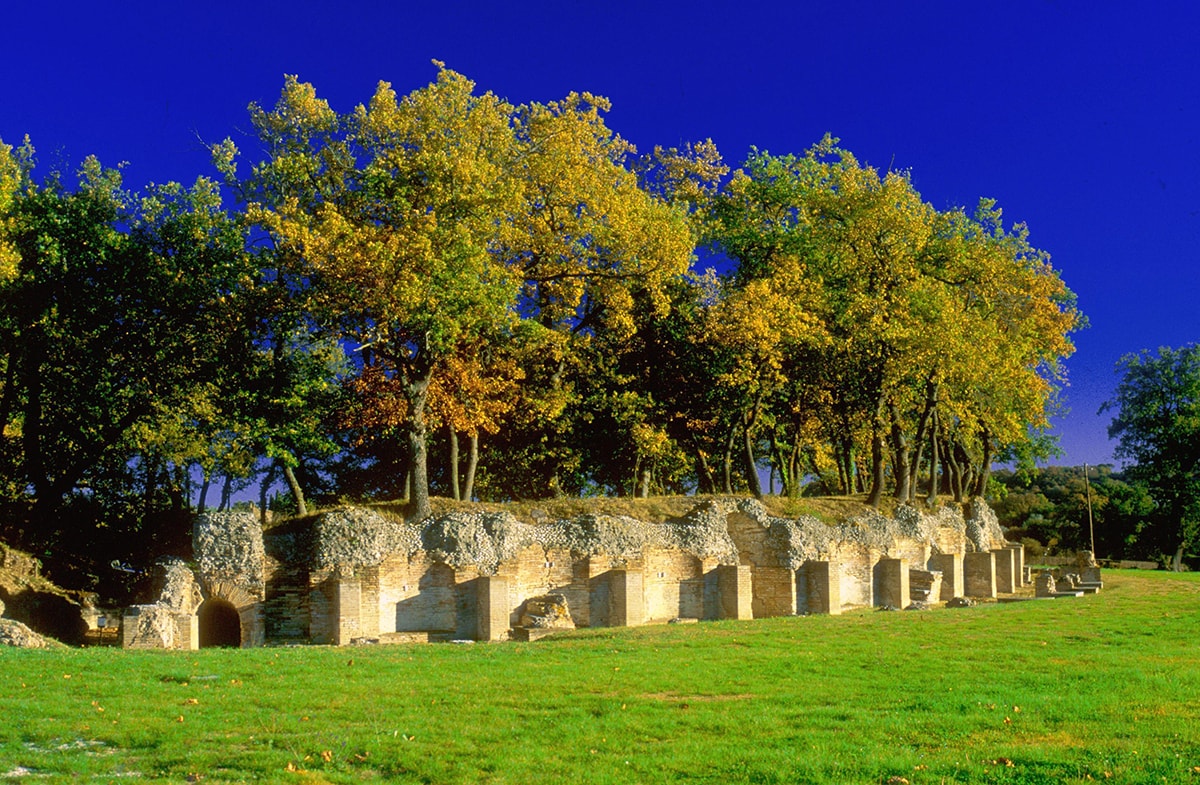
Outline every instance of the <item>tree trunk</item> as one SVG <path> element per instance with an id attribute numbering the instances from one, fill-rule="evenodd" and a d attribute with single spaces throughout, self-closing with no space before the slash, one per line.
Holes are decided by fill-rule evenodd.
<path id="1" fill-rule="evenodd" d="M 836 460 L 838 468 L 840 489 L 842 495 L 851 495 L 853 491 L 854 472 L 853 467 L 852 446 L 844 441 L 836 449 Z"/>
<path id="2" fill-rule="evenodd" d="M 479 451 L 479 439 L 478 432 L 470 435 L 468 458 L 468 462 L 462 494 L 460 501 L 472 501 L 474 493 L 473 487 L 478 463 Z"/>
<path id="3" fill-rule="evenodd" d="M 693 433 L 689 433 L 695 456 L 696 472 L 699 484 L 700 493 L 716 494 L 717 490 L 716 479 L 698 440 Z"/>
<path id="4" fill-rule="evenodd" d="M 432 370 L 431 366 L 422 368 L 407 376 L 404 389 L 409 409 L 408 431 L 411 477 L 411 493 L 408 503 L 408 516 L 410 520 L 419 521 L 429 517 L 432 513 L 429 493 L 428 470 L 426 405 Z"/>
<path id="5" fill-rule="evenodd" d="M 950 490 L 955 502 L 961 504 L 963 500 L 962 487 L 962 473 L 957 453 L 957 446 L 951 442 L 944 445 L 944 461 L 946 465 Z"/>
<path id="6" fill-rule="evenodd" d="M 793 441 L 787 465 L 788 481 L 788 498 L 799 498 L 801 494 L 803 473 L 802 464 L 802 450 L 799 435 Z"/>
<path id="7" fill-rule="evenodd" d="M 992 458 L 992 449 L 990 428 L 984 427 L 981 434 L 982 452 L 979 474 L 976 482 L 974 495 L 984 499 L 987 493 L 990 480 L 990 465 Z"/>
<path id="8" fill-rule="evenodd" d="M 286 481 L 292 494 L 297 506 L 297 514 L 300 516 L 307 516 L 308 510 L 302 488 L 296 477 L 292 466 L 284 461 L 280 460 L 279 462 Z"/>
<path id="9" fill-rule="evenodd" d="M 778 470 L 781 484 L 781 494 L 790 498 L 794 498 L 799 495 L 796 483 L 797 446 L 793 445 L 789 455 L 785 456 L 774 429 L 772 429 L 770 439 L 773 458 L 773 468 Z M 770 492 L 774 493 L 773 485 Z"/>
<path id="10" fill-rule="evenodd" d="M 932 418 L 936 411 L 937 396 L 939 387 L 931 375 L 927 381 L 925 395 L 925 403 L 914 437 L 915 450 L 910 465 L 908 502 L 913 502 L 918 491 L 918 476 L 923 458 L 926 441 Z"/>
<path id="11" fill-rule="evenodd" d="M 926 502 L 929 507 L 934 507 L 937 501 L 939 469 L 939 460 L 937 430 L 938 420 L 937 411 L 933 410 L 930 417 L 930 476 L 929 491 Z"/>
<path id="12" fill-rule="evenodd" d="M 652 475 L 651 467 L 647 463 L 643 463 L 640 468 L 638 481 L 636 491 L 636 498 L 648 498 L 650 494 L 650 490 Z"/>
<path id="13" fill-rule="evenodd" d="M 217 511 L 222 511 L 229 510 L 231 504 L 232 486 L 233 476 L 229 473 L 225 473 L 221 493 L 221 500 Z"/>
<path id="14" fill-rule="evenodd" d="M 206 500 L 211 484 L 211 478 L 207 471 L 204 471 L 202 475 L 203 479 L 200 488 L 199 497 L 197 503 L 197 514 L 204 514 L 206 507 Z"/>
<path id="15" fill-rule="evenodd" d="M 275 479 L 277 467 L 277 463 L 272 463 L 265 472 L 259 490 L 260 516 L 260 524 L 266 525 L 268 516 L 269 498 L 269 490 Z"/>
<path id="16" fill-rule="evenodd" d="M 755 456 L 752 434 L 753 424 L 757 417 L 753 414 L 748 412 L 743 415 L 743 443 L 746 477 L 750 492 L 757 499 L 763 499 L 761 484 L 758 474 Z"/>
<path id="17" fill-rule="evenodd" d="M 884 455 L 884 437 L 879 427 L 878 418 L 873 426 L 871 465 L 871 488 L 866 503 L 873 508 L 878 508 L 882 499 L 885 480 Z"/>
<path id="18" fill-rule="evenodd" d="M 723 474 L 724 494 L 733 494 L 732 477 L 732 466 L 734 446 L 736 442 L 737 430 L 737 425 L 732 423 L 728 432 L 724 448 L 723 463 Z"/>
<path id="19" fill-rule="evenodd" d="M 1175 572 L 1182 572 L 1182 560 L 1185 549 L 1185 543 L 1181 541 L 1174 555 L 1172 563 L 1172 570 Z"/>
<path id="20" fill-rule="evenodd" d="M 907 501 L 910 496 L 910 449 L 900 421 L 899 411 L 894 402 L 889 402 L 888 409 L 891 421 L 891 439 L 894 458 L 895 476 L 895 498 L 902 501 Z"/>
<path id="21" fill-rule="evenodd" d="M 449 454 L 448 471 L 450 483 L 450 492 L 451 498 L 457 501 L 461 500 L 459 488 L 459 445 L 457 433 L 454 427 L 448 425 L 449 443 Z"/>

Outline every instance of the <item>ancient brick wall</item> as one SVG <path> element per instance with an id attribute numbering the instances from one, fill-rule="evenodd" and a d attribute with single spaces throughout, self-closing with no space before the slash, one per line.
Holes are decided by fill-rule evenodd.
<path id="1" fill-rule="evenodd" d="M 896 573 L 899 562 L 918 572 L 969 553 L 1005 547 L 992 511 L 975 505 L 968 520 L 954 507 L 929 515 L 903 508 L 893 520 L 874 514 L 832 526 L 813 519 L 774 519 L 753 499 L 703 503 L 684 519 L 654 525 L 626 518 L 594 516 L 533 526 L 501 513 L 455 513 L 418 524 L 398 522 L 360 508 L 341 509 L 269 536 L 253 566 L 218 543 L 216 557 L 198 553 L 199 562 L 213 566 L 198 578 L 207 596 L 234 604 L 241 620 L 244 646 L 274 640 L 343 644 L 363 640 L 497 639 L 506 635 L 503 625 L 518 626 L 527 601 L 551 595 L 564 599 L 570 623 L 577 627 L 637 624 L 681 619 L 756 618 L 810 612 L 837 613 L 844 608 L 875 605 L 883 593 L 899 606 L 908 573 Z M 235 518 L 208 524 L 201 545 L 218 541 L 208 530 L 225 531 L 252 544 L 257 521 Z M 951 574 L 942 584 L 959 596 L 965 589 Z"/>

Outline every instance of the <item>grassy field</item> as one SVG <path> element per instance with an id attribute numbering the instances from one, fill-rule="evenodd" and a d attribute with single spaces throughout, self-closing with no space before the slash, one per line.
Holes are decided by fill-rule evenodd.
<path id="1" fill-rule="evenodd" d="M 1200 782 L 1200 576 L 1109 571 L 1102 594 L 1079 599 L 909 612 L 856 611 L 849 615 L 581 631 L 531 644 L 287 648 L 166 653 L 113 650 L 0 651 L 0 781 L 203 781 L 511 783 L 805 782 L 920 783 Z"/>

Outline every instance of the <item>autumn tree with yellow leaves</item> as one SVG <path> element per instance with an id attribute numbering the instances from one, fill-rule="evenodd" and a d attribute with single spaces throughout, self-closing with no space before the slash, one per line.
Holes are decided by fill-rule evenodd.
<path id="1" fill-rule="evenodd" d="M 998 450 L 1028 437 L 1028 429 L 1045 428 L 1062 359 L 1073 349 L 1067 336 L 1081 324 L 1071 295 L 1040 252 L 1028 245 L 1025 229 L 1005 230 L 993 205 L 985 202 L 973 218 L 954 210 L 942 215 L 922 201 L 904 173 L 877 173 L 827 137 L 802 156 L 775 156 L 755 151 L 712 203 L 711 241 L 735 261 L 729 292 L 718 309 L 732 310 L 712 335 L 729 347 L 748 344 L 734 353 L 762 379 L 774 378 L 772 452 L 777 468 L 794 483 L 794 458 L 786 468 L 778 441 L 791 442 L 791 455 L 832 451 L 842 493 L 869 490 L 868 502 L 878 504 L 890 474 L 897 497 L 912 500 L 918 466 L 928 465 L 930 497 L 948 487 L 957 496 L 985 491 L 988 466 Z M 783 333 L 781 326 L 806 325 L 803 341 L 764 340 L 768 333 L 748 317 L 736 328 L 737 304 L 746 297 L 762 306 L 745 311 Z M 750 429 L 761 415 L 743 416 L 740 426 L 749 453 L 755 445 Z M 750 488 L 756 490 L 752 461 L 745 470 Z M 793 316 L 771 304 L 779 294 Z M 793 432 L 783 440 L 778 429 L 791 423 Z"/>

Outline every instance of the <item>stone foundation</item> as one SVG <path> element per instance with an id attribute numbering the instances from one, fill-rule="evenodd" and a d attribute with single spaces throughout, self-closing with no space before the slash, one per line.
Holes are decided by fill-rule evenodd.
<path id="1" fill-rule="evenodd" d="M 195 527 L 197 608 L 168 610 L 184 616 L 163 622 L 163 611 L 130 610 L 127 645 L 187 648 L 221 639 L 220 645 L 257 646 L 269 641 L 337 644 L 467 639 L 494 641 L 543 635 L 529 612 L 530 600 L 554 604 L 558 628 L 616 626 L 711 619 L 741 620 L 812 613 L 837 614 L 847 607 L 882 605 L 906 608 L 918 592 L 925 603 L 964 595 L 996 597 L 996 553 L 1003 549 L 1015 571 L 1017 549 L 1009 549 L 990 509 L 974 504 L 966 521 L 958 507 L 944 507 L 930 515 L 902 507 L 894 520 L 874 514 L 833 526 L 811 518 L 774 519 L 753 499 L 703 502 L 684 518 L 660 524 L 598 514 L 530 526 L 502 513 L 456 512 L 420 523 L 397 522 L 365 509 L 347 508 L 273 529 L 264 537 L 257 518 L 234 513 L 204 516 Z M 223 619 L 226 638 L 205 629 Z"/>

